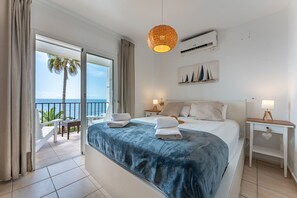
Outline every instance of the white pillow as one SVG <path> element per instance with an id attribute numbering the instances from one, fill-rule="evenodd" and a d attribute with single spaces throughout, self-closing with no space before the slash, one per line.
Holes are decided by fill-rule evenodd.
<path id="1" fill-rule="evenodd" d="M 196 107 L 197 105 L 193 103 L 192 102 L 190 109 L 190 116 L 192 117 L 196 117 Z"/>
<path id="2" fill-rule="evenodd" d="M 191 104 L 189 116 L 194 117 L 196 117 L 196 109 L 197 105 L 193 103 L 194 104 Z M 228 105 L 224 104 L 223 108 L 222 109 L 222 116 L 225 121 L 227 118 L 227 111 Z"/>
<path id="3" fill-rule="evenodd" d="M 200 102 L 202 103 L 197 103 L 196 110 L 196 119 L 201 120 L 218 121 L 222 121 L 224 120 L 222 114 L 222 109 L 224 105 L 223 103 L 217 102 Z"/>
<path id="4" fill-rule="evenodd" d="M 180 115 L 184 117 L 188 117 L 189 116 L 191 107 L 189 106 L 183 106 L 182 111 L 181 109 Z"/>
<path id="5" fill-rule="evenodd" d="M 225 121 L 227 118 L 227 111 L 228 105 L 224 104 L 223 108 L 222 109 L 222 116 Z"/>

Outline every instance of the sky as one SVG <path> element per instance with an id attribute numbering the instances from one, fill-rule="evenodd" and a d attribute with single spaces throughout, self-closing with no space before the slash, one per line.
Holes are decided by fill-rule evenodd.
<path id="1" fill-rule="evenodd" d="M 47 65 L 48 57 L 46 53 L 36 51 L 36 56 L 36 99 L 62 99 L 63 81 L 63 73 L 59 74 L 53 73 L 50 72 Z M 103 67 L 98 65 L 87 63 L 87 99 L 106 99 L 107 73 L 107 67 Z M 66 99 L 80 99 L 80 92 L 81 88 L 80 85 L 81 73 L 79 69 L 77 76 L 69 76 L 67 81 L 66 94 Z"/>

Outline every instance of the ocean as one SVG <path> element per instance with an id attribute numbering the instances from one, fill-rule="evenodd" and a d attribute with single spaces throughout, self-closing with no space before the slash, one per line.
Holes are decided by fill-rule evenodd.
<path id="1" fill-rule="evenodd" d="M 104 116 L 106 113 L 108 106 L 107 102 L 106 104 L 106 99 L 88 99 L 87 102 L 87 116 Z M 51 109 L 51 108 L 55 108 L 55 114 L 56 114 L 61 111 L 62 107 L 62 99 L 36 99 L 35 104 L 35 108 L 36 108 L 40 111 L 47 111 Z M 80 113 L 81 113 L 80 104 L 80 99 L 66 99 L 66 108 L 65 112 L 66 114 L 66 118 L 73 119 L 77 119 L 81 118 Z"/>

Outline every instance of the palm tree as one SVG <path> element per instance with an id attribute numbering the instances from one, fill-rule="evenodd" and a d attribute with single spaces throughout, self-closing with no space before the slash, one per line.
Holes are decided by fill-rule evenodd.
<path id="1" fill-rule="evenodd" d="M 63 117 L 65 120 L 66 107 L 65 103 L 66 93 L 66 87 L 69 74 L 70 76 L 74 76 L 78 73 L 78 69 L 79 69 L 81 65 L 79 60 L 63 57 L 57 55 L 49 54 L 48 55 L 49 59 L 48 60 L 48 67 L 50 71 L 51 72 L 55 72 L 56 74 L 60 74 L 63 72 L 64 77 L 63 78 L 63 84 L 62 101 L 62 105 Z"/>
<path id="2" fill-rule="evenodd" d="M 54 107 L 52 108 L 48 111 L 38 111 L 42 114 L 42 118 L 41 122 L 43 123 L 44 122 L 49 122 L 53 120 L 61 118 L 61 117 L 64 113 L 65 112 L 61 111 L 56 114 L 55 112 L 55 108 Z"/>

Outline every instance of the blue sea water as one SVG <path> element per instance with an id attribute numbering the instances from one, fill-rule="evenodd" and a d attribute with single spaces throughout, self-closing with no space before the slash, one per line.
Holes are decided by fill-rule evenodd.
<path id="1" fill-rule="evenodd" d="M 106 103 L 106 99 L 88 99 L 87 102 L 87 116 L 102 116 L 105 114 L 108 107 L 108 104 Z M 62 99 L 36 99 L 35 102 L 35 108 L 36 108 L 40 111 L 47 111 L 52 108 L 55 108 L 55 112 L 56 114 L 62 110 Z M 81 115 L 80 103 L 80 99 L 66 99 L 65 104 L 66 102 L 66 108 L 65 112 L 66 114 L 66 118 L 76 119 L 81 118 L 80 113 Z"/>

